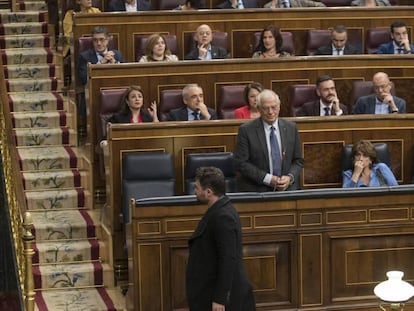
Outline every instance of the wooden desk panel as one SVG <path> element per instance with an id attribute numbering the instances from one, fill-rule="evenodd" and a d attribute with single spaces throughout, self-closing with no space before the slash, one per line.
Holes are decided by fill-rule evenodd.
<path id="1" fill-rule="evenodd" d="M 293 194 L 284 193 L 251 201 L 235 200 L 234 205 L 238 210 L 243 223 L 244 264 L 253 286 L 258 310 L 376 310 L 379 300 L 372 294 L 375 285 L 385 279 L 385 272 L 395 268 L 405 272 L 405 280 L 412 281 L 414 277 L 411 267 L 414 248 L 413 188 L 403 189 L 362 190 L 333 190 L 335 195 L 326 190 L 305 194 L 303 190 Z M 185 291 L 185 271 L 188 248 L 186 242 L 205 210 L 205 206 L 189 201 L 172 204 L 154 203 L 141 203 L 132 208 L 132 235 L 130 259 L 133 263 L 129 292 L 129 309 L 140 310 L 182 310 L 186 308 Z M 291 221 L 288 226 L 271 226 L 275 219 L 288 217 Z M 162 263 L 149 271 L 146 258 Z M 157 231 L 145 231 L 148 223 L 159 223 Z M 182 230 L 169 230 L 171 223 L 180 223 Z M 152 306 L 153 297 L 161 297 L 160 306 Z M 305 218 L 315 222 L 302 222 Z M 350 191 L 358 191 L 351 196 Z M 269 225 L 263 227 L 263 221 Z"/>
<path id="2" fill-rule="evenodd" d="M 305 161 L 301 183 L 303 189 L 334 187 L 341 187 L 341 174 L 339 166 L 341 152 L 343 144 L 351 144 L 361 138 L 386 142 L 391 150 L 392 168 L 400 184 L 410 184 L 412 176 L 413 164 L 414 129 L 412 125 L 414 121 L 414 114 L 404 115 L 374 116 L 359 115 L 355 116 L 331 117 L 327 119 L 322 117 L 290 119 L 297 123 Z M 109 152 L 108 180 L 109 190 L 107 197 L 109 211 L 105 223 L 110 228 L 117 240 L 121 241 L 123 236 L 118 216 L 121 212 L 121 189 L 122 155 L 127 152 L 157 150 L 166 151 L 173 155 L 176 179 L 176 194 L 183 193 L 183 179 L 186 155 L 191 152 L 234 151 L 237 133 L 241 120 L 218 120 L 216 121 L 182 122 L 167 122 L 156 124 L 111 124 L 108 134 Z M 315 215 L 307 215 L 297 221 L 310 225 L 319 220 Z M 118 243 L 120 249 L 115 251 L 115 259 L 122 255 L 122 243 Z"/>

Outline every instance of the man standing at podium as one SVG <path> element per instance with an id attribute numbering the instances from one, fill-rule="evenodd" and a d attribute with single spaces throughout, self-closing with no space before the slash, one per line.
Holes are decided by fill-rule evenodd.
<path id="1" fill-rule="evenodd" d="M 242 240 L 241 225 L 238 213 L 225 193 L 225 179 L 222 171 L 215 167 L 199 167 L 196 172 L 195 193 L 200 202 L 207 204 L 208 208 L 189 241 L 189 256 L 186 277 L 187 298 L 190 311 L 255 311 L 255 305 L 252 288 L 244 270 L 243 263 Z"/>

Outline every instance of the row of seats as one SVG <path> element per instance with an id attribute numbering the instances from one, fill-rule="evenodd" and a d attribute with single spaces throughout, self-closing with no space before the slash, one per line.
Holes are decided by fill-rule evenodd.
<path id="1" fill-rule="evenodd" d="M 122 171 L 123 205 L 124 223 L 128 222 L 129 218 L 128 206 L 130 198 L 139 199 L 150 197 L 156 197 L 171 196 L 175 195 L 175 183 L 174 162 L 171 154 L 162 152 L 133 152 L 124 154 L 122 161 Z M 195 175 L 197 168 L 205 166 L 214 166 L 220 168 L 223 172 L 226 182 L 226 192 L 233 192 L 237 191 L 234 157 L 232 152 L 215 152 L 211 153 L 192 153 L 187 156 L 185 164 L 184 176 L 185 194 L 194 194 L 195 179 Z M 374 143 L 379 161 L 385 163 L 391 168 L 391 161 L 387 143 Z M 342 150 L 341 163 L 341 167 L 343 171 L 353 168 L 352 157 L 352 145 L 345 145 Z"/>
<path id="2" fill-rule="evenodd" d="M 151 1 L 153 9 L 162 10 L 171 10 L 175 8 L 180 5 L 184 4 L 185 0 L 157 0 L 155 1 Z M 352 0 L 319 0 L 323 3 L 328 7 L 332 7 L 351 6 Z M 102 12 L 107 11 L 109 0 L 92 0 L 92 6 L 99 8 Z M 67 12 L 65 11 L 72 6 L 72 0 L 63 1 L 63 12 Z M 399 0 L 390 0 L 391 5 L 399 5 Z M 259 7 L 262 7 L 267 1 L 258 0 Z"/>
<path id="3" fill-rule="evenodd" d="M 389 28 L 371 28 L 366 30 L 364 48 L 364 52 L 368 54 L 372 54 L 376 53 L 377 48 L 380 44 L 385 43 L 391 40 Z M 307 36 L 306 51 L 307 55 L 315 55 L 317 49 L 322 46 L 330 44 L 331 40 L 331 30 L 320 30 L 312 29 L 307 31 Z M 138 61 L 145 53 L 145 47 L 149 34 L 134 34 L 134 50 L 135 60 Z M 293 32 L 281 31 L 283 40 L 282 50 L 290 53 L 295 56 L 295 42 Z M 213 39 L 212 44 L 218 46 L 224 47 L 226 50 L 230 51 L 229 37 L 227 32 L 215 31 L 213 34 Z M 180 56 L 180 49 L 177 43 L 177 39 L 176 35 L 170 34 L 164 34 L 167 45 L 173 54 Z M 80 37 L 77 42 L 76 51 L 80 53 L 85 50 L 92 48 L 93 46 L 91 37 Z M 359 30 L 355 31 L 349 30 L 349 42 L 361 50 L 362 47 L 362 35 Z M 185 55 L 195 46 L 194 34 L 187 32 L 184 36 L 184 43 Z M 259 30 L 251 33 L 251 42 L 246 42 L 247 45 L 252 47 L 252 52 L 259 42 L 261 33 Z M 118 37 L 113 35 L 108 45 L 110 49 L 118 49 Z"/>
<path id="4" fill-rule="evenodd" d="M 107 121 L 112 115 L 120 110 L 122 96 L 125 91 L 124 87 L 120 89 L 105 89 L 100 91 L 100 110 L 99 115 L 100 119 L 97 123 L 99 127 L 98 130 L 98 139 L 101 139 L 105 134 Z M 218 110 L 217 112 L 220 119 L 234 119 L 234 110 L 245 105 L 243 97 L 244 85 L 224 85 L 220 87 L 220 97 Z M 316 92 L 316 88 L 315 84 L 297 84 L 289 86 L 289 101 L 291 116 L 296 116 L 296 112 L 304 103 L 318 99 Z M 182 89 L 166 89 L 160 91 L 160 100 L 158 108 L 159 119 L 166 122 L 169 111 L 183 106 L 182 93 Z M 373 93 L 373 86 L 372 81 L 359 81 L 353 81 L 352 96 L 352 102 L 351 107 L 359 97 Z M 395 89 L 393 86 L 391 94 L 395 95 Z"/>

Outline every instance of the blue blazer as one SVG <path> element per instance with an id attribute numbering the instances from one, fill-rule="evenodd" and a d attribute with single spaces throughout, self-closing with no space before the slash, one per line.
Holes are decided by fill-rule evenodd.
<path id="1" fill-rule="evenodd" d="M 86 85 L 87 81 L 87 65 L 88 63 L 95 64 L 99 61 L 98 60 L 96 53 L 94 49 L 90 49 L 83 52 L 79 55 L 78 66 L 78 73 L 80 81 L 82 85 Z M 117 61 L 123 64 L 124 60 L 120 51 L 116 50 L 111 50 L 114 52 L 116 61 Z"/>
<path id="2" fill-rule="evenodd" d="M 357 99 L 357 101 L 353 109 L 352 113 L 355 114 L 375 114 L 376 96 L 375 94 L 370 94 L 372 95 L 363 96 Z M 394 101 L 399 111 L 399 113 L 406 113 L 406 104 L 405 100 L 395 96 L 393 96 Z"/>
<path id="3" fill-rule="evenodd" d="M 377 48 L 377 54 L 394 54 L 394 48 L 393 41 L 390 41 L 390 42 L 382 44 Z M 410 45 L 410 50 L 414 52 L 414 45 Z"/>
<path id="4" fill-rule="evenodd" d="M 183 106 L 183 107 L 171 110 L 168 115 L 167 120 L 168 121 L 188 121 L 188 117 L 187 106 Z M 217 115 L 215 111 L 211 108 L 208 107 L 208 110 L 211 117 L 210 120 L 215 120 L 217 119 Z"/>
<path id="5" fill-rule="evenodd" d="M 109 3 L 107 11 L 110 12 L 122 11 L 126 11 L 125 5 L 125 1 L 123 0 L 111 0 Z M 149 1 L 141 0 L 137 0 L 137 11 L 148 11 L 152 10 L 152 7 L 150 2 Z"/>

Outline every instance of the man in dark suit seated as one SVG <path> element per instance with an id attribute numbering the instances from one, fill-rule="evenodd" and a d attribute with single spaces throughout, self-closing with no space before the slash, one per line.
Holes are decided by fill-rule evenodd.
<path id="1" fill-rule="evenodd" d="M 235 9 L 254 8 L 258 8 L 258 4 L 256 0 L 227 0 L 217 5 L 217 7 L 215 8 L 222 9 Z"/>
<path id="2" fill-rule="evenodd" d="M 168 121 L 181 121 L 204 120 L 216 120 L 217 116 L 216 112 L 211 108 L 207 107 L 204 102 L 203 89 L 197 84 L 188 84 L 183 88 L 182 95 L 185 106 L 170 111 L 167 118 Z"/>
<path id="3" fill-rule="evenodd" d="M 343 25 L 337 25 L 332 29 L 331 34 L 331 43 L 328 45 L 320 47 L 316 52 L 315 55 L 344 55 L 359 54 L 360 52 L 359 50 L 348 42 L 348 37 L 347 28 Z"/>
<path id="4" fill-rule="evenodd" d="M 82 52 L 79 56 L 78 69 L 79 77 L 82 85 L 86 85 L 87 81 L 87 67 L 88 63 L 93 64 L 108 64 L 123 63 L 124 60 L 120 51 L 116 50 L 108 50 L 109 34 L 106 28 L 101 26 L 97 26 L 93 28 L 92 34 L 93 48 Z"/>
<path id="5" fill-rule="evenodd" d="M 386 43 L 380 45 L 377 50 L 377 54 L 411 54 L 414 50 L 414 45 L 410 45 L 407 28 L 405 23 L 401 21 L 397 21 L 392 23 L 390 27 L 391 37 L 392 40 Z"/>
<path id="6" fill-rule="evenodd" d="M 402 99 L 391 94 L 392 84 L 387 74 L 383 72 L 377 72 L 373 77 L 373 86 L 375 93 L 370 95 L 364 96 L 358 98 L 353 109 L 352 114 L 378 114 L 401 113 L 406 113 L 406 102 Z"/>
<path id="7" fill-rule="evenodd" d="M 203 24 L 198 27 L 195 34 L 196 42 L 196 46 L 183 58 L 186 60 L 202 60 L 219 59 L 223 59 L 228 57 L 228 53 L 226 49 L 222 47 L 214 46 L 211 43 L 213 38 L 211 29 L 209 25 Z"/>
<path id="8" fill-rule="evenodd" d="M 301 144 L 297 128 L 295 123 L 279 118 L 280 107 L 281 103 L 278 95 L 271 90 L 266 89 L 259 93 L 257 101 L 261 117 L 250 121 L 241 125 L 239 129 L 235 151 L 235 165 L 239 175 L 238 180 L 238 191 L 262 192 L 269 191 L 274 191 L 295 190 L 300 188 L 300 176 L 303 165 L 303 161 Z"/>
<path id="9" fill-rule="evenodd" d="M 148 11 L 152 10 L 152 7 L 150 2 L 145 0 L 111 0 L 109 3 L 108 8 L 108 12 L 127 11 L 127 12 L 144 11 Z"/>
<path id="10" fill-rule="evenodd" d="M 323 116 L 338 115 L 348 114 L 347 107 L 339 102 L 336 90 L 335 83 L 331 77 L 327 75 L 323 75 L 318 78 L 316 82 L 316 92 L 320 99 L 316 101 L 307 102 L 296 112 L 296 116 Z"/>

